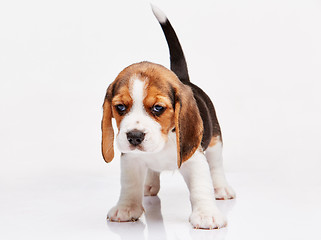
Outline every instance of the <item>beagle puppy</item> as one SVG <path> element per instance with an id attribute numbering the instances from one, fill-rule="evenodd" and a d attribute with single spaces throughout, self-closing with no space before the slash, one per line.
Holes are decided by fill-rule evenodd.
<path id="1" fill-rule="evenodd" d="M 156 196 L 160 188 L 160 172 L 166 170 L 173 170 L 178 169 L 182 175 L 190 191 L 190 199 L 192 206 L 190 221 L 194 228 L 211 229 L 224 227 L 227 223 L 225 218 L 215 204 L 215 199 L 231 199 L 235 197 L 234 191 L 228 184 L 223 170 L 222 157 L 222 137 L 220 128 L 212 102 L 202 89 L 190 82 L 185 59 L 181 46 L 175 32 L 166 16 L 157 8 L 152 6 L 153 13 L 159 22 L 165 35 L 169 47 L 171 64 L 171 70 L 157 64 L 149 62 L 141 62 L 126 67 L 108 87 L 103 107 L 102 130 L 102 153 L 105 161 L 110 162 L 114 157 L 114 134 L 112 124 L 112 117 L 116 120 L 118 131 L 116 139 L 117 146 L 121 152 L 121 193 L 117 205 L 110 210 L 107 218 L 111 221 L 123 222 L 136 220 L 143 214 L 142 196 Z"/>

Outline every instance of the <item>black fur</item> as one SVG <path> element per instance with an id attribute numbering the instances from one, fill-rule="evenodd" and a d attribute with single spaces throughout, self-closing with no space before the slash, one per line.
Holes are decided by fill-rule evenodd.
<path id="1" fill-rule="evenodd" d="M 161 26 L 167 41 L 170 53 L 171 69 L 178 77 L 183 83 L 185 83 L 190 82 L 188 72 L 187 65 L 186 63 L 184 54 L 179 41 L 175 32 L 168 19 L 167 19 L 165 23 L 160 23 Z"/>
<path id="2" fill-rule="evenodd" d="M 183 83 L 191 87 L 203 122 L 204 131 L 201 144 L 203 149 L 207 149 L 213 136 L 221 136 L 221 132 L 220 128 L 214 107 L 212 102 L 208 96 L 204 91 L 194 84 L 190 82 L 187 65 L 183 51 L 177 36 L 175 32 L 168 19 L 167 19 L 165 23 L 160 23 L 168 44 L 170 55 L 171 69 Z"/>

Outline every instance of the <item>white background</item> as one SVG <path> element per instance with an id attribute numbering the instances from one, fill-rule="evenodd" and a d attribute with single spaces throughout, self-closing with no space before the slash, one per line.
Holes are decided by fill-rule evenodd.
<path id="1" fill-rule="evenodd" d="M 169 17 L 179 37 L 186 56 L 192 81 L 205 90 L 214 102 L 223 132 L 225 165 L 229 181 L 237 193 L 237 200 L 218 202 L 219 206 L 228 216 L 229 228 L 211 231 L 193 230 L 187 221 L 190 211 L 187 189 L 178 173 L 162 173 L 160 198 L 145 198 L 146 213 L 138 223 L 106 224 L 105 219 L 108 210 L 116 203 L 119 192 L 119 152 L 111 164 L 105 164 L 100 154 L 102 104 L 107 87 L 124 67 L 135 62 L 147 60 L 169 67 L 169 57 L 165 39 L 147 1 L 73 1 L 69 0 L 43 1 L 0 1 L 0 239 L 7 239 L 222 239 L 295 239 L 320 238 L 321 192 L 321 88 L 321 2 L 317 0 L 274 0 L 264 1 L 246 0 L 154 1 Z"/>

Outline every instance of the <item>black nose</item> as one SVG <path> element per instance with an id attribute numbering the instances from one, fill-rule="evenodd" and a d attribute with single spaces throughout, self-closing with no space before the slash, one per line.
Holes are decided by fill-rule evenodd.
<path id="1" fill-rule="evenodd" d="M 144 139 L 145 133 L 142 132 L 137 130 L 134 130 L 127 133 L 127 139 L 131 145 L 136 146 L 142 143 Z"/>

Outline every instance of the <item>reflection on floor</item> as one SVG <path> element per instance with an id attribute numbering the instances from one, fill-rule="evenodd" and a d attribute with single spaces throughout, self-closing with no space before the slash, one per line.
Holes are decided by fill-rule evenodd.
<path id="1" fill-rule="evenodd" d="M 284 178 L 284 174 L 277 175 L 270 172 L 264 173 L 228 173 L 227 177 L 237 193 L 236 200 L 216 201 L 219 208 L 228 218 L 228 227 L 216 230 L 207 230 L 193 229 L 188 220 L 191 213 L 191 209 L 188 190 L 181 176 L 177 173 L 164 173 L 161 177 L 161 189 L 157 197 L 145 197 L 143 203 L 145 212 L 139 221 L 126 223 L 106 222 L 107 211 L 116 204 L 119 194 L 119 172 L 107 171 L 111 172 L 108 176 L 96 174 L 88 175 L 81 173 L 34 176 L 19 182 L 1 185 L 0 210 L 0 238 L 7 240 L 25 239 L 40 240 L 62 239 L 129 240 L 229 240 L 244 239 L 249 240 L 264 239 L 320 239 L 319 220 L 321 213 L 321 187 L 317 185 L 308 185 L 298 188 L 294 185 L 288 185 L 282 182 Z"/>
<path id="2" fill-rule="evenodd" d="M 110 231 L 118 235 L 123 240 L 129 239 L 135 235 L 135 239 L 150 240 L 168 240 L 167 235 L 161 209 L 161 199 L 157 196 L 153 197 L 144 197 L 143 205 L 145 210 L 144 216 L 144 220 L 139 220 L 135 222 L 122 223 L 114 222 L 107 221 L 107 225 Z M 185 227 L 181 229 L 183 230 L 185 236 L 188 231 L 191 239 L 215 239 L 220 240 L 225 239 L 227 232 L 227 228 L 216 230 L 209 230 L 193 229 L 192 226 L 188 226 L 187 227 L 185 223 Z M 225 201 L 217 201 L 218 206 L 225 215 L 232 210 L 236 200 L 227 200 Z M 147 226 L 147 237 L 145 238 L 144 232 Z M 176 231 L 176 235 L 180 236 L 180 231 Z M 179 237 L 177 239 L 184 239 Z M 179 230 L 179 228 L 175 229 Z"/>

